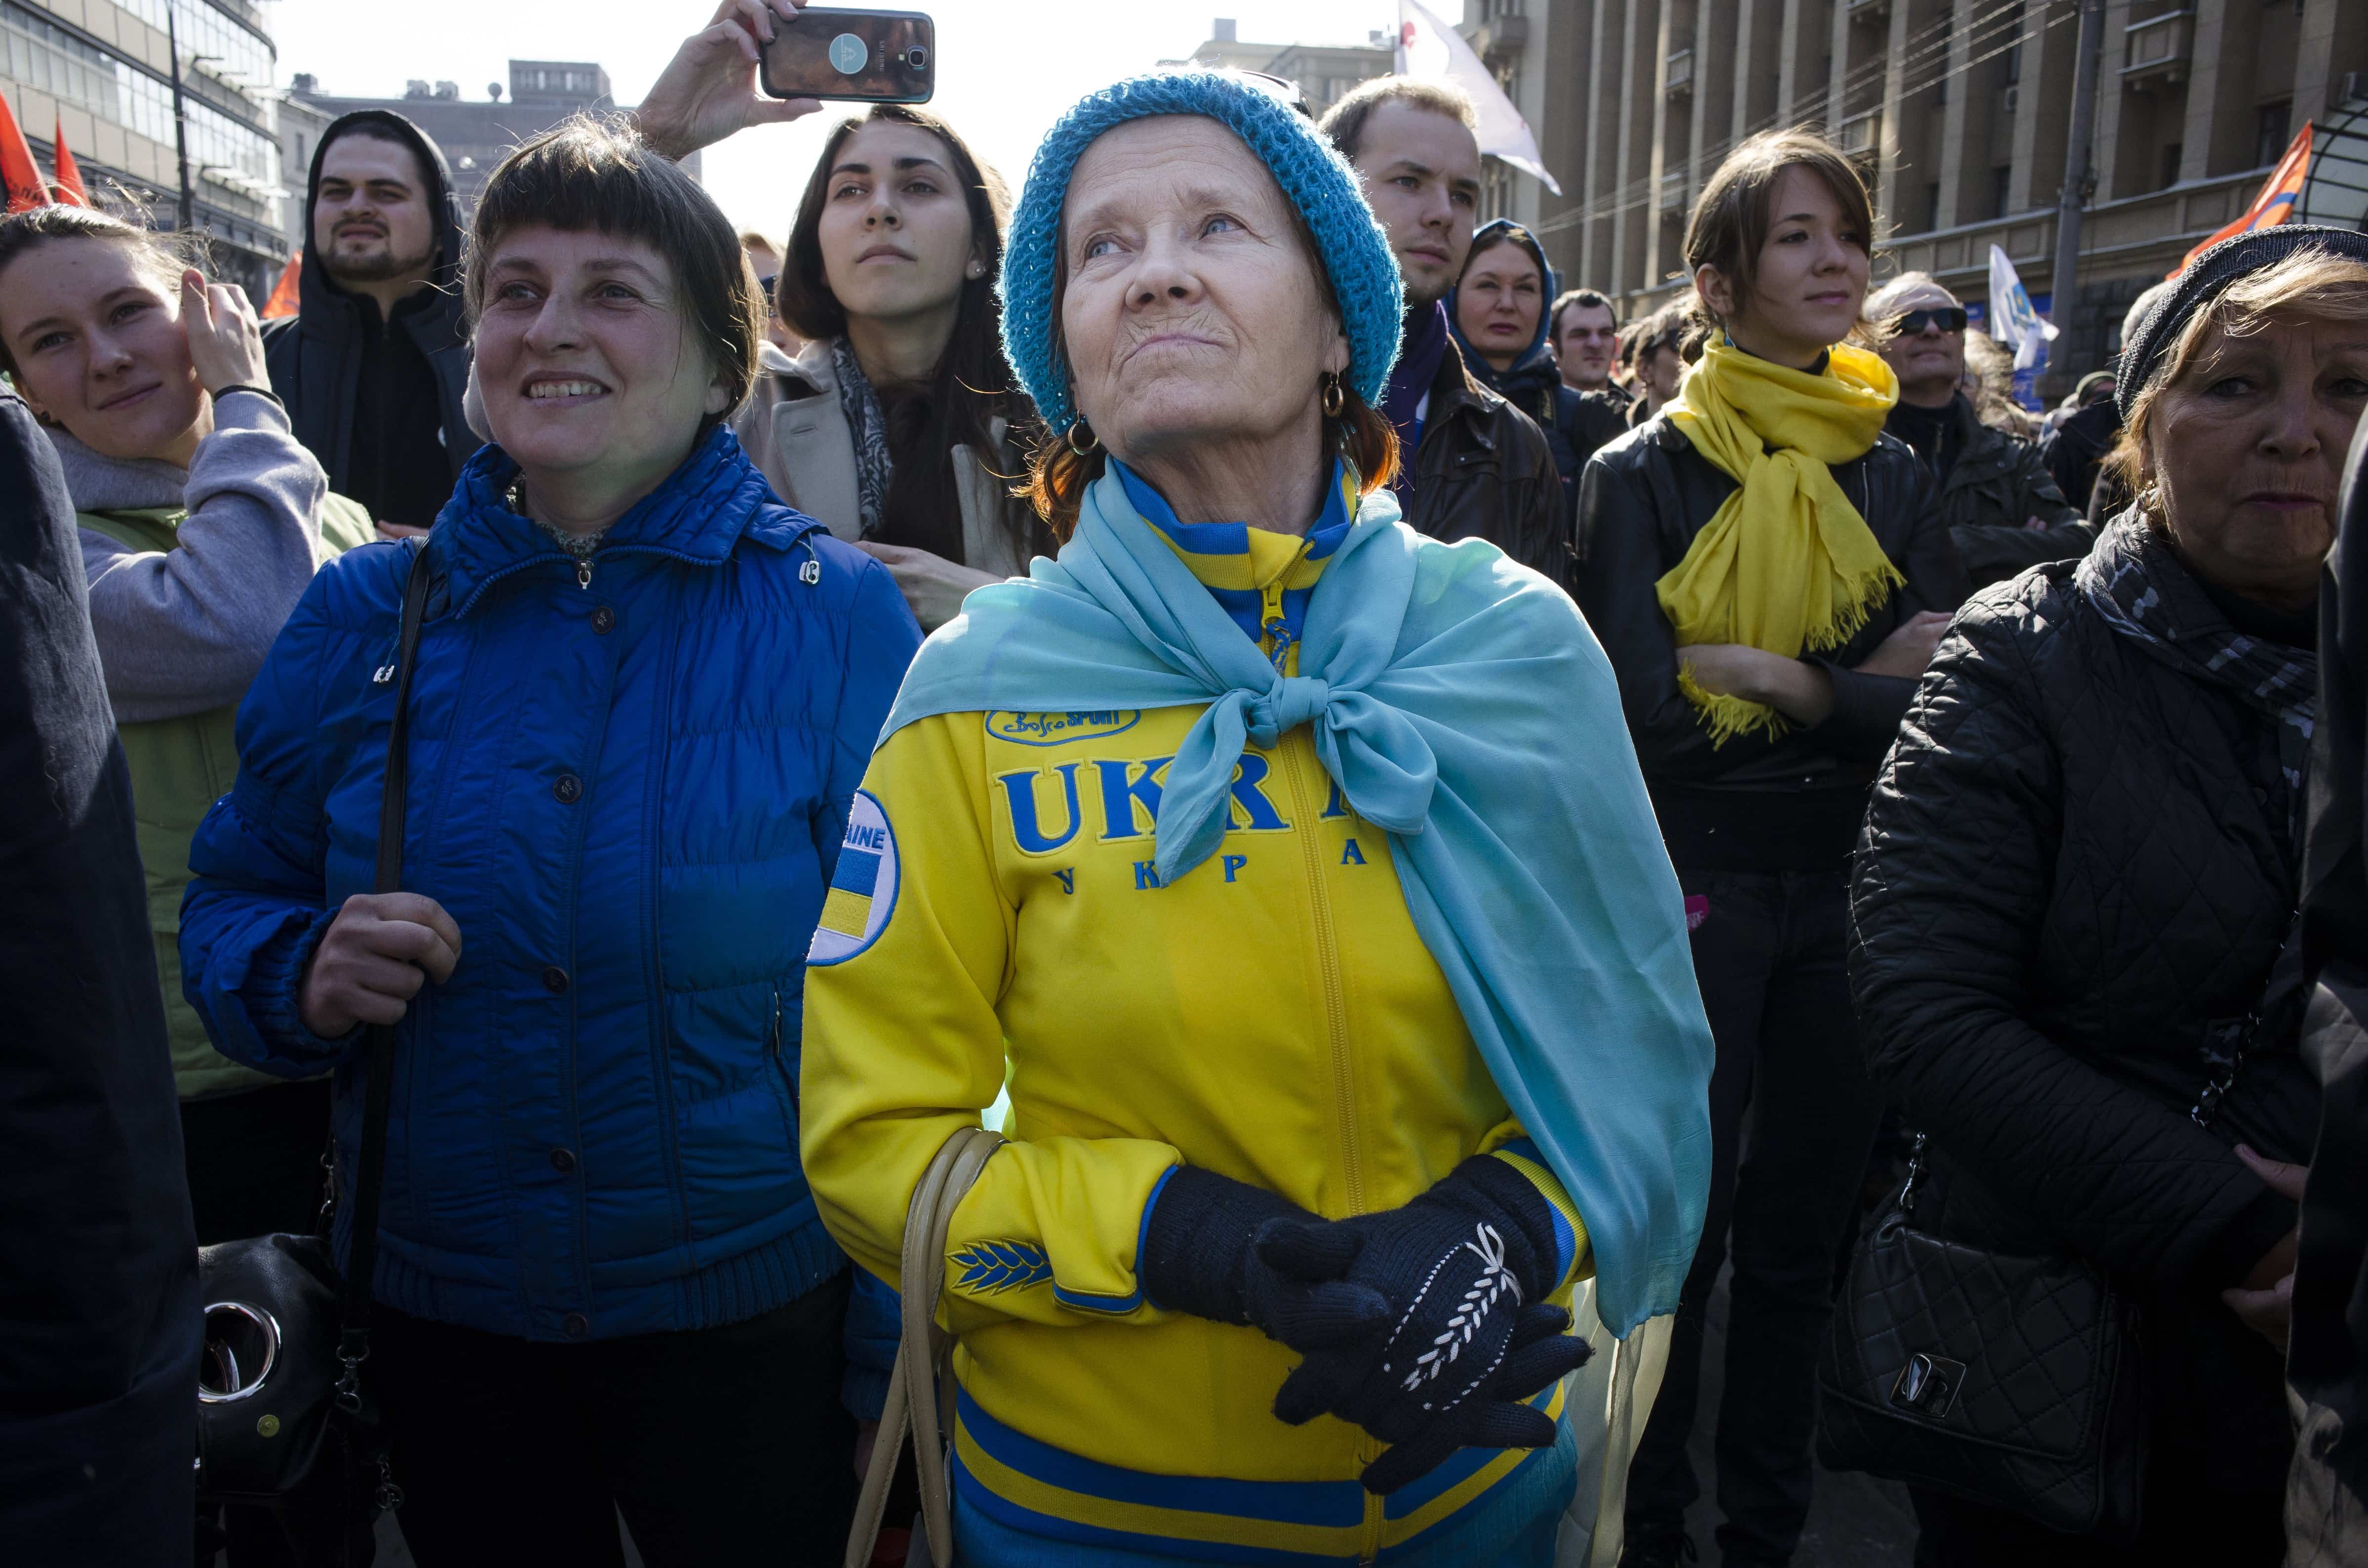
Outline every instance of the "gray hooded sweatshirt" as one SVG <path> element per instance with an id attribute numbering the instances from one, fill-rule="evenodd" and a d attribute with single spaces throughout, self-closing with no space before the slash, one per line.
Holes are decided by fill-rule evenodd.
<path id="1" fill-rule="evenodd" d="M 261 669 L 266 653 L 324 559 L 320 515 L 327 483 L 320 463 L 293 437 L 285 411 L 268 397 L 234 392 L 215 403 L 215 430 L 199 443 L 187 471 L 158 460 L 120 460 L 101 455 L 56 426 L 49 426 L 75 507 L 82 512 L 186 507 L 175 551 L 138 551 L 87 527 L 79 530 L 93 623 L 110 702 L 119 724 L 177 718 L 217 709 L 238 700 Z"/>

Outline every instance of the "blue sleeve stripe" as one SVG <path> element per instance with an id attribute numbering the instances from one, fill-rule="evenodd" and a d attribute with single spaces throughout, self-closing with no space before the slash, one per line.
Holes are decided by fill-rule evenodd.
<path id="1" fill-rule="evenodd" d="M 1149 1221 L 1162 1190 L 1179 1166 L 1170 1166 L 1160 1177 L 1144 1205 L 1138 1229 L 1137 1250 L 1135 1256 L 1136 1289 L 1124 1298 L 1069 1290 L 1055 1281 L 1053 1290 L 1056 1301 L 1074 1310 L 1109 1315 L 1121 1315 L 1133 1311 L 1149 1301 L 1141 1281 L 1141 1261 L 1146 1248 Z"/>

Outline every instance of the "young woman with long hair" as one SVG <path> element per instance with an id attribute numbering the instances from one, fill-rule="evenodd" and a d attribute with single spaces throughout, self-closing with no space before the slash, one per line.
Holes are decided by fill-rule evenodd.
<path id="1" fill-rule="evenodd" d="M 781 498 L 887 563 L 926 630 L 952 619 L 971 588 L 1021 573 L 1043 539 L 1030 509 L 1010 494 L 1027 464 L 1011 433 L 1033 418 L 1002 357 L 996 286 L 1010 202 L 1005 183 L 945 120 L 916 107 L 881 104 L 833 129 L 801 197 L 776 294 L 780 319 L 806 342 L 794 358 L 768 347 L 757 383 L 732 425 Z M 796 0 L 725 0 L 711 28 L 689 40 L 637 113 L 653 142 L 677 158 L 752 123 L 811 108 L 734 95 L 777 19 L 795 16 Z"/>
<path id="2" fill-rule="evenodd" d="M 1698 1389 L 1703 1306 L 1733 1242 L 1733 1306 L 1717 1458 L 1726 1559 L 1784 1562 L 1796 1545 L 1809 1501 L 1814 1354 L 1880 1113 L 1859 1056 L 1844 967 L 1847 866 L 1873 779 L 1965 580 L 1945 529 L 1929 511 L 1930 479 L 1908 448 L 1883 433 L 1897 381 L 1882 358 L 1846 341 L 1860 328 L 1876 222 L 1863 182 L 1845 156 L 1812 134 L 1759 135 L 1737 147 L 1708 183 L 1689 223 L 1684 250 L 1711 333 L 1703 354 L 1659 414 L 1594 456 L 1581 478 L 1582 608 L 1611 657 L 1658 821 L 1688 900 L 1692 954 L 1718 1049 L 1711 1095 L 1713 1153 L 1709 1219 L 1679 1307 L 1666 1380 L 1630 1478 L 1627 1562 L 1672 1562 L 1684 1549 L 1683 1515 L 1698 1491 L 1685 1450 Z M 1739 1151 L 1745 1109 L 1757 1101 L 1751 1148 Z"/>

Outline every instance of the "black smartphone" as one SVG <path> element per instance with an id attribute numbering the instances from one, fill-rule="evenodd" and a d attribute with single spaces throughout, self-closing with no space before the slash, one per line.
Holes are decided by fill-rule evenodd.
<path id="1" fill-rule="evenodd" d="M 808 6 L 792 21 L 775 20 L 775 38 L 763 47 L 760 78 L 766 93 L 780 99 L 812 98 L 896 103 L 924 103 L 933 96 L 935 62 L 933 22 L 921 12 Z"/>

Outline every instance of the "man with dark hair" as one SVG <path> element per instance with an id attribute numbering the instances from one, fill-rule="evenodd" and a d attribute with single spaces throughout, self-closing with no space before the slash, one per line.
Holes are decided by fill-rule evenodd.
<path id="1" fill-rule="evenodd" d="M 1405 281 L 1406 313 L 1402 347 L 1381 406 L 1400 436 L 1402 469 L 1393 487 L 1411 526 L 1429 536 L 1449 540 L 1481 537 L 1566 587 L 1573 513 L 1545 435 L 1536 423 L 1471 375 L 1452 339 L 1445 301 L 1461 276 L 1471 248 L 1482 174 L 1474 106 L 1459 88 L 1437 82 L 1393 76 L 1365 82 L 1335 105 L 1320 123 L 1324 133 L 1358 171 L 1367 198 L 1388 237 Z"/>
<path id="2" fill-rule="evenodd" d="M 444 156 L 428 136 L 401 115 L 373 108 L 344 116 L 324 131 L 310 175 L 298 315 L 265 324 L 269 381 L 288 410 L 296 436 L 327 471 L 330 490 L 356 499 L 390 530 L 424 528 L 433 521 L 478 442 L 462 415 L 470 354 L 457 278 L 461 248 L 461 218 Z"/>
<path id="3" fill-rule="evenodd" d="M 1590 288 L 1565 290 L 1552 302 L 1549 335 L 1564 386 L 1577 393 L 1610 391 L 1625 400 L 1627 393 L 1610 379 L 1619 347 L 1621 322 L 1609 297 Z"/>

